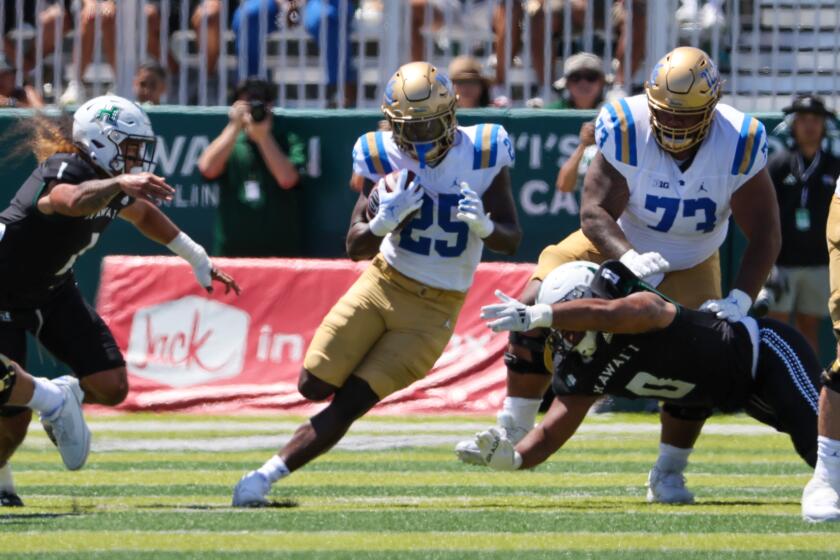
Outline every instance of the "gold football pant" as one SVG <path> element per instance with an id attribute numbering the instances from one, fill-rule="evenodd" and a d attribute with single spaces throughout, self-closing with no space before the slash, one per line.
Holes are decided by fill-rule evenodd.
<path id="1" fill-rule="evenodd" d="M 695 309 L 708 300 L 721 298 L 721 277 L 719 256 L 717 252 L 693 268 L 668 272 L 656 289 L 686 307 Z M 581 230 L 577 230 L 557 244 L 546 247 L 541 254 L 532 279 L 542 280 L 550 272 L 559 265 L 573 261 L 582 260 L 601 264 L 605 259 Z"/>
<path id="2" fill-rule="evenodd" d="M 386 263 L 382 256 L 378 255 L 344 296 L 334 305 L 317 330 L 304 358 L 304 368 L 321 380 L 337 387 L 342 386 L 351 374 L 363 379 L 381 399 L 423 378 L 442 354 L 453 332 L 459 312 L 466 296 L 464 292 L 436 289 L 407 277 Z"/>

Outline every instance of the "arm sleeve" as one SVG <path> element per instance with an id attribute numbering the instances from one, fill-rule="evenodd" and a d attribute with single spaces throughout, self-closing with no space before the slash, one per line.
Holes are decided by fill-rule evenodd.
<path id="1" fill-rule="evenodd" d="M 766 130 L 764 124 L 752 117 L 745 114 L 741 126 L 734 156 L 732 160 L 731 173 L 736 178 L 734 191 L 767 166 L 768 158 L 768 147 Z"/>

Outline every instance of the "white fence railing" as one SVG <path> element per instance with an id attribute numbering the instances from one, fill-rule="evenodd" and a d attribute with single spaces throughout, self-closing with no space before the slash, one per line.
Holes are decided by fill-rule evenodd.
<path id="1" fill-rule="evenodd" d="M 6 62 L 16 68 L 16 84 L 29 83 L 50 102 L 74 102 L 109 90 L 132 97 L 132 79 L 139 64 L 154 58 L 168 71 L 165 103 L 212 105 L 228 103 L 231 86 L 246 75 L 260 75 L 278 84 L 278 104 L 287 107 L 378 107 L 384 81 L 400 63 L 420 56 L 443 68 L 458 54 L 472 54 L 482 62 L 496 94 L 507 96 L 517 106 L 536 96 L 548 101 L 557 96 L 551 85 L 562 73 L 563 61 L 578 50 L 594 51 L 604 59 L 605 69 L 626 92 L 639 88 L 656 59 L 678 43 L 704 47 L 723 70 L 727 100 L 747 110 L 773 110 L 785 104 L 793 93 L 819 93 L 837 106 L 840 41 L 840 2 L 833 0 L 471 0 L 297 0 L 0 0 L 0 27 L 4 29 Z"/>

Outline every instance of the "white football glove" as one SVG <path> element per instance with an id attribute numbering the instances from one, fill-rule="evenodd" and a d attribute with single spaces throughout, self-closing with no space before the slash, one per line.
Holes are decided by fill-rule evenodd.
<path id="1" fill-rule="evenodd" d="M 482 239 L 491 235 L 494 230 L 495 226 L 493 222 L 490 218 L 490 214 L 485 212 L 482 200 L 476 192 L 465 182 L 461 182 L 460 187 L 461 198 L 458 205 L 458 212 L 455 218 L 466 223 L 471 230 Z"/>
<path id="2" fill-rule="evenodd" d="M 648 279 L 651 283 L 655 285 L 659 283 L 664 275 L 670 268 L 669 262 L 657 252 L 649 252 L 640 254 L 631 248 L 621 256 L 619 260 L 632 272 L 641 279 Z"/>
<path id="3" fill-rule="evenodd" d="M 212 274 L 213 266 L 205 250 L 202 246 L 191 239 L 187 234 L 182 231 L 169 243 L 167 244 L 167 248 L 190 264 L 197 279 L 200 285 L 206 289 L 210 289 L 212 285 Z"/>
<path id="4" fill-rule="evenodd" d="M 730 322 L 737 322 L 747 315 L 752 304 L 752 300 L 750 296 L 741 290 L 732 289 L 726 298 L 722 299 L 709 300 L 703 303 L 700 307 L 700 311 L 715 312 L 718 319 L 724 319 Z"/>
<path id="5" fill-rule="evenodd" d="M 552 326 L 553 314 L 551 306 L 547 304 L 539 304 L 528 306 L 496 289 L 495 295 L 502 303 L 483 306 L 480 315 L 481 319 L 490 319 L 486 326 L 495 332 L 506 331 L 527 331 L 535 328 Z"/>
<path id="6" fill-rule="evenodd" d="M 477 433 L 475 440 L 483 460 L 490 469 L 505 471 L 511 471 L 519 469 L 522 463 L 522 457 L 514 448 L 512 442 L 508 440 L 503 429 L 493 427 L 486 431 Z"/>
<path id="7" fill-rule="evenodd" d="M 408 171 L 403 169 L 393 191 L 387 191 L 384 178 L 380 179 L 376 187 L 379 195 L 379 206 L 376 214 L 369 222 L 369 228 L 376 236 L 383 237 L 394 230 L 413 212 L 422 207 L 423 197 L 423 190 L 417 177 L 406 186 Z"/>

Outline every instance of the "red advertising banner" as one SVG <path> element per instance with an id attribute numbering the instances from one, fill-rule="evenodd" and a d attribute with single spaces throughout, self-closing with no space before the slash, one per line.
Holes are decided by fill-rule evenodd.
<path id="1" fill-rule="evenodd" d="M 244 290 L 240 296 L 218 289 L 209 295 L 199 287 L 188 264 L 176 257 L 111 257 L 104 259 L 97 309 L 113 332 L 127 360 L 131 391 L 120 409 L 153 411 L 174 410 L 214 413 L 279 410 L 308 414 L 324 405 L 305 401 L 297 392 L 297 379 L 306 349 L 324 315 L 368 265 L 344 260 L 278 259 L 214 259 L 217 264 L 235 277 Z M 480 265 L 448 347 L 426 378 L 384 400 L 375 411 L 382 413 L 491 413 L 497 411 L 505 394 L 505 377 L 502 356 L 508 336 L 491 332 L 479 317 L 480 306 L 494 302 L 493 290 L 500 289 L 509 294 L 519 294 L 531 273 L 531 265 L 492 263 Z"/>

